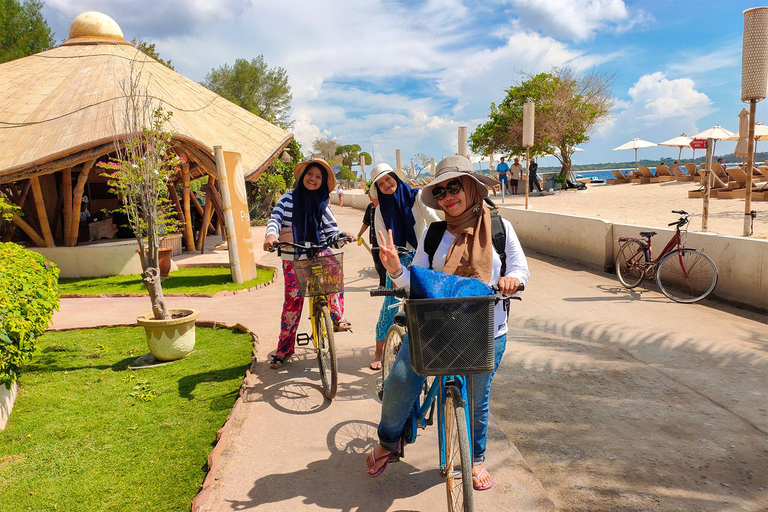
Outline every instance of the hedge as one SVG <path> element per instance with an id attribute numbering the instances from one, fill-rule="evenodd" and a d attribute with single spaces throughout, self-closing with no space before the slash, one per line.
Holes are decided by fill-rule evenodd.
<path id="1" fill-rule="evenodd" d="M 0 243 L 0 385 L 5 385 L 8 389 L 17 380 L 20 368 L 26 363 L 30 361 L 36 350 L 36 340 L 48 327 L 54 311 L 59 308 L 58 274 L 60 270 L 40 254 L 27 250 L 14 243 Z"/>

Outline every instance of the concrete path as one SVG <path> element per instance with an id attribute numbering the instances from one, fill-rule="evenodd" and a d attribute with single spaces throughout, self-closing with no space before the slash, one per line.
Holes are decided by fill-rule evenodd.
<path id="1" fill-rule="evenodd" d="M 336 335 L 340 372 L 339 393 L 332 404 L 321 396 L 317 364 L 305 349 L 298 349 L 295 357 L 278 372 L 267 368 L 267 354 L 275 349 L 283 291 L 282 278 L 260 291 L 215 298 L 169 298 L 169 306 L 201 309 L 201 320 L 241 323 L 259 335 L 261 357 L 256 366 L 257 383 L 246 391 L 246 405 L 237 417 L 229 449 L 225 451 L 210 504 L 213 511 L 250 510 L 432 511 L 445 509 L 445 491 L 436 469 L 436 428 L 424 430 L 416 444 L 407 448 L 405 460 L 392 465 L 381 478 L 372 481 L 364 473 L 364 454 L 374 442 L 380 407 L 375 397 L 377 375 L 366 368 L 373 355 L 373 331 L 381 299 L 371 299 L 366 292 L 376 284 L 368 253 L 356 246 L 345 248 L 346 315 L 355 331 Z M 511 316 L 513 330 L 494 392 L 488 466 L 498 484 L 490 492 L 476 493 L 479 510 L 554 510 L 553 501 L 510 439 L 516 438 L 514 414 L 518 397 L 504 386 L 515 371 L 574 372 L 588 363 L 567 351 L 568 342 L 612 345 L 685 387 L 695 389 L 702 402 L 713 403 L 765 433 L 768 429 L 766 370 L 768 361 L 765 317 L 714 302 L 691 305 L 673 304 L 655 290 L 626 291 L 610 275 L 588 272 L 561 261 L 529 254 L 532 278 L 523 303 L 516 303 Z M 129 323 L 150 309 L 148 300 L 139 298 L 62 299 L 61 311 L 54 316 L 54 329 Z M 357 233 L 362 212 L 348 208 L 335 209 L 342 228 Z M 261 263 L 279 265 L 277 258 L 266 254 Z M 304 318 L 299 332 L 308 329 Z"/>

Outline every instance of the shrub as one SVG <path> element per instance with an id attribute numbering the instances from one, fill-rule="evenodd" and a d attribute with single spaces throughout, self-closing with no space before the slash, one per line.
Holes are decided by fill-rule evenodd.
<path id="1" fill-rule="evenodd" d="M 13 243 L 0 243 L 0 385 L 5 385 L 8 389 L 16 381 L 20 367 L 29 361 L 35 352 L 37 338 L 48 328 L 53 312 L 59 308 L 58 274 L 60 270 L 40 254 L 27 250 Z"/>

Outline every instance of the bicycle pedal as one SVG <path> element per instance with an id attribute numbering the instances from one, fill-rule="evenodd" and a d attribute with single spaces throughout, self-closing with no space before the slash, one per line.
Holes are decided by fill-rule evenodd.
<path id="1" fill-rule="evenodd" d="M 299 346 L 306 346 L 310 343 L 311 339 L 310 335 L 306 333 L 299 333 L 296 337 L 296 344 Z"/>

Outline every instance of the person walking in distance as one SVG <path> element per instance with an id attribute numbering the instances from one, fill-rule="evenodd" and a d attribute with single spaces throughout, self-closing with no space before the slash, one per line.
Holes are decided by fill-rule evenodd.
<path id="1" fill-rule="evenodd" d="M 538 192 L 542 192 L 542 191 L 537 174 L 538 165 L 535 160 L 536 159 L 531 159 L 529 167 L 529 192 L 533 192 L 535 187 Z"/>
<path id="2" fill-rule="evenodd" d="M 501 157 L 498 165 L 497 163 L 496 170 L 501 188 L 503 192 L 509 192 L 508 173 L 510 169 L 509 165 L 505 161 L 505 157 Z"/>

